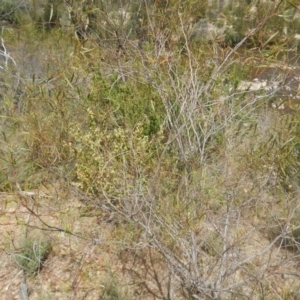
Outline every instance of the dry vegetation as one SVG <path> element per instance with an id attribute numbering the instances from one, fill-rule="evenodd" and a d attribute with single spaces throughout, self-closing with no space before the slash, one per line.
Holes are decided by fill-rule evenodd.
<path id="1" fill-rule="evenodd" d="M 166 300 L 189 299 L 299 299 L 300 187 L 300 144 L 298 36 L 300 8 L 295 1 L 240 1 L 239 6 L 233 1 L 108 1 L 52 1 L 0 0 L 1 41 L 0 56 L 1 145 L 0 150 L 0 222 L 2 234 L 0 238 L 0 296 L 4 299 L 62 299 L 93 299 L 97 300 L 162 299 Z"/>

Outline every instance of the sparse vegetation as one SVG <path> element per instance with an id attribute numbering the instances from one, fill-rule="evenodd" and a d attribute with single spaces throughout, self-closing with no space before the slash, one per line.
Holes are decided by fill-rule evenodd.
<path id="1" fill-rule="evenodd" d="M 0 49 L 0 93 L 1 109 L 0 187 L 3 206 L 0 216 L 0 225 L 10 229 L 1 242 L 6 252 L 11 252 L 11 245 L 15 246 L 14 258 L 18 266 L 29 275 L 29 282 L 33 284 L 46 275 L 66 273 L 64 280 L 40 287 L 50 299 L 123 299 L 293 299 L 298 286 L 299 226 L 298 218 L 300 177 L 298 173 L 300 155 L 298 78 L 300 70 L 297 34 L 300 7 L 292 1 L 240 1 L 238 5 L 233 1 L 57 1 L 24 1 L 0 1 L 1 35 L 4 43 Z M 17 232 L 24 232 L 24 228 L 34 228 L 44 233 L 44 239 L 21 239 Z M 41 269 L 50 252 L 61 266 Z"/>

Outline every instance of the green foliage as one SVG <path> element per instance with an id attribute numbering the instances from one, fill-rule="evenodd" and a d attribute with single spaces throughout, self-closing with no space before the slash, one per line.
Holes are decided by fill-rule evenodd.
<path id="1" fill-rule="evenodd" d="M 1 125 L 2 135 L 0 139 L 1 144 L 0 155 L 0 191 L 11 191 L 16 183 L 30 187 L 37 186 L 42 181 L 38 179 L 38 172 L 33 161 L 29 158 L 28 151 L 22 141 L 25 133 L 20 130 L 20 125 L 19 121 L 14 118 L 7 118 Z M 36 172 L 37 177 L 32 175 Z"/>
<path id="2" fill-rule="evenodd" d="M 258 172 L 273 174 L 270 178 L 270 184 L 278 187 L 280 186 L 288 191 L 293 191 L 299 185 L 300 181 L 298 167 L 300 155 L 299 153 L 300 149 L 299 147 L 300 143 L 299 138 L 300 120 L 297 114 L 293 115 L 278 115 L 274 114 L 272 122 L 267 134 L 265 132 L 263 137 L 258 137 L 255 139 L 255 143 L 251 149 L 251 161 L 256 162 L 254 168 Z"/>
<path id="3" fill-rule="evenodd" d="M 23 241 L 18 252 L 14 254 L 14 258 L 19 267 L 31 276 L 35 276 L 42 269 L 43 265 L 50 253 L 52 248 L 49 240 L 42 239 L 28 238 Z"/>
<path id="4" fill-rule="evenodd" d="M 154 89 L 150 85 L 141 83 L 134 83 L 130 81 L 125 83 L 117 82 L 110 86 L 110 82 L 103 79 L 101 75 L 96 75 L 93 79 L 93 84 L 95 88 L 89 95 L 87 101 L 92 107 L 97 106 L 97 110 L 93 110 L 94 115 L 104 110 L 111 110 L 111 115 L 118 126 L 125 126 L 134 127 L 136 124 L 141 123 L 144 129 L 144 134 L 149 136 L 154 135 L 159 132 L 164 116 L 164 111 L 163 106 Z"/>
<path id="5" fill-rule="evenodd" d="M 61 1 L 57 0 L 48 0 L 46 5 L 44 9 L 43 21 L 44 25 L 43 27 L 48 30 L 57 26 L 58 26 L 59 22 L 60 14 L 59 9 L 59 5 Z"/>
<path id="6" fill-rule="evenodd" d="M 212 256 L 220 256 L 220 255 L 222 252 L 222 241 L 220 237 L 215 233 L 210 233 L 207 238 L 203 243 L 202 249 L 208 254 Z"/>
<path id="7" fill-rule="evenodd" d="M 295 228 L 297 229 L 292 230 L 292 235 L 294 239 L 293 244 L 294 248 L 296 248 L 299 253 L 300 249 L 300 228 Z"/>
<path id="8" fill-rule="evenodd" d="M 71 136 L 74 140 L 73 144 L 75 147 L 73 148 L 76 158 L 75 171 L 79 186 L 84 189 L 92 193 L 98 193 L 104 191 L 118 197 L 125 192 L 128 194 L 133 187 L 136 179 L 142 180 L 152 168 L 153 161 L 156 157 L 156 147 L 157 139 L 151 139 L 144 134 L 144 129 L 142 124 L 136 124 L 135 128 L 128 128 L 116 127 L 112 129 L 108 129 L 102 126 L 101 119 L 95 117 L 92 109 L 88 109 L 89 121 L 86 128 L 75 124 L 71 132 Z"/>
<path id="9" fill-rule="evenodd" d="M 236 27 L 240 29 L 236 29 L 232 27 L 225 30 L 225 38 L 224 40 L 225 44 L 231 47 L 233 47 L 237 45 L 244 37 L 243 33 L 242 32 L 240 27 Z"/>
<path id="10" fill-rule="evenodd" d="M 116 277 L 117 276 L 111 275 L 110 275 L 103 284 L 104 285 L 104 289 L 101 296 L 100 296 L 99 300 L 130 300 L 131 298 L 128 294 L 121 286 Z"/>
<path id="11" fill-rule="evenodd" d="M 26 14 L 27 6 L 24 0 L 15 0 L 17 1 L 11 0 L 0 0 L 0 21 L 7 21 L 14 24 L 18 24 L 20 23 L 22 18 L 22 14 Z"/>

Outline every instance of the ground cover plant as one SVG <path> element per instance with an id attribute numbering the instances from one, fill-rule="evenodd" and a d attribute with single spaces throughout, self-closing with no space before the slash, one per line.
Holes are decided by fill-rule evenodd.
<path id="1" fill-rule="evenodd" d="M 14 257 L 9 267 L 22 267 L 34 300 L 44 295 L 53 299 L 296 299 L 299 287 L 299 133 L 298 80 L 299 76 L 298 29 L 299 5 L 291 1 L 204 1 L 146 1 L 56 1 L 10 2 L 0 14 L 3 21 L 0 76 L 1 116 L 0 181 L 2 207 L 0 223 L 8 231 L 1 240 L 4 262 Z M 36 230 L 42 232 L 47 245 L 27 237 Z M 65 270 L 64 278 L 53 283 L 51 277 L 60 279 Z M 8 283 L 1 291 L 9 290 Z"/>
<path id="2" fill-rule="evenodd" d="M 18 266 L 27 273 L 32 276 L 36 275 L 41 269 L 43 265 L 43 263 L 47 258 L 51 250 L 51 246 L 49 241 L 35 240 L 28 238 L 24 242 L 21 246 L 21 251 L 14 254 L 15 260 Z"/>

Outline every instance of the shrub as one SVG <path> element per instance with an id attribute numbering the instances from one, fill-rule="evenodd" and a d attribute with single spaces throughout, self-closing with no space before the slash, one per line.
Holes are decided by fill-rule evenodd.
<path id="1" fill-rule="evenodd" d="M 117 279 L 114 275 L 112 275 L 108 278 L 107 278 L 103 285 L 104 285 L 104 289 L 102 294 L 99 300 L 130 300 L 131 298 L 129 297 L 127 292 L 124 292 L 124 291 L 120 285 L 120 284 Z"/>
<path id="2" fill-rule="evenodd" d="M 138 124 L 133 128 L 117 127 L 110 129 L 101 126 L 101 119 L 93 114 L 92 109 L 88 109 L 89 119 L 89 124 L 87 124 L 87 128 L 83 128 L 79 125 L 73 127 L 71 131 L 71 135 L 73 139 L 73 150 L 76 157 L 75 172 L 78 182 L 79 187 L 92 193 L 98 194 L 104 191 L 115 196 L 120 196 L 123 192 L 130 193 L 136 179 L 146 178 L 153 166 L 153 163 L 156 157 L 156 149 L 157 139 L 152 139 L 144 134 L 144 129 L 142 124 Z M 163 138 L 160 134 L 158 139 Z"/>
<path id="3" fill-rule="evenodd" d="M 22 22 L 27 16 L 28 19 L 28 6 L 25 0 L 0 0 L 0 21 L 2 20 L 7 21 L 14 24 L 18 24 Z"/>
<path id="4" fill-rule="evenodd" d="M 19 267 L 26 272 L 31 276 L 36 276 L 42 268 L 45 261 L 49 255 L 51 251 L 51 244 L 49 240 L 41 239 L 28 238 L 23 241 L 18 252 L 14 254 L 14 258 Z"/>

